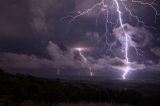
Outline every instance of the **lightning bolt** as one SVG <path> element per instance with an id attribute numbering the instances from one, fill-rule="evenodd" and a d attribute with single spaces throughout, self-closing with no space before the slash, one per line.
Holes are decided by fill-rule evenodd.
<path id="1" fill-rule="evenodd" d="M 92 78 L 93 75 L 92 68 L 90 66 L 90 75 Z"/>
<path id="2" fill-rule="evenodd" d="M 80 48 L 78 48 L 79 53 L 82 58 L 83 59 L 85 63 L 87 63 L 87 59 L 82 53 L 82 49 Z"/>
<path id="3" fill-rule="evenodd" d="M 122 75 L 123 79 L 126 79 L 126 76 L 129 71 L 129 66 L 126 66 L 124 74 Z"/>
<path id="4" fill-rule="evenodd" d="M 87 58 L 83 55 L 82 50 L 83 52 L 83 48 L 76 48 L 77 51 L 78 49 L 79 54 L 82 58 L 85 63 L 88 64 L 88 62 Z M 92 69 L 93 68 L 89 67 L 90 76 L 92 77 L 93 75 Z"/>
<path id="5" fill-rule="evenodd" d="M 123 14 L 124 12 L 128 12 L 130 17 L 136 19 L 137 23 L 137 28 L 140 24 L 141 25 L 147 28 L 155 28 L 151 26 L 147 26 L 144 21 L 143 21 L 136 15 L 127 7 L 126 2 L 130 0 L 111 0 L 111 3 L 112 2 L 111 4 L 107 4 L 108 2 L 106 1 L 110 1 L 110 0 L 101 0 L 101 1 L 95 4 L 90 8 L 83 11 L 74 12 L 74 13 L 66 17 L 64 17 L 60 20 L 70 19 L 68 23 L 70 27 L 72 23 L 72 22 L 76 20 L 78 18 L 85 15 L 88 15 L 96 9 L 99 9 L 100 6 L 100 11 L 97 15 L 96 22 L 96 26 L 98 22 L 98 19 L 101 13 L 105 13 L 105 24 L 106 30 L 105 34 L 106 38 L 106 44 L 109 48 L 110 51 L 115 44 L 115 42 L 110 44 L 108 41 L 108 31 L 107 24 L 115 25 L 114 26 L 113 30 L 114 29 L 118 26 L 122 28 L 124 36 L 125 36 L 125 44 L 123 45 L 125 49 L 125 55 L 124 53 L 126 67 L 125 68 L 123 71 L 124 71 L 124 74 L 122 76 L 123 79 L 126 79 L 126 77 L 130 69 L 129 62 L 130 64 L 129 57 L 129 44 L 131 44 L 135 49 L 138 55 L 140 54 L 135 46 L 131 41 L 132 39 L 131 35 L 128 34 L 125 30 L 124 25 L 127 23 L 123 23 Z M 156 18 L 159 14 L 155 6 L 156 4 L 156 0 L 154 0 L 150 3 L 146 2 L 144 2 L 141 0 L 131 0 L 129 1 L 133 4 L 138 4 L 147 6 L 151 8 L 155 14 L 155 24 L 156 22 Z M 116 23 L 109 20 L 109 12 L 111 11 L 116 11 L 117 15 L 118 14 L 117 18 Z M 88 60 L 85 57 L 81 52 L 80 48 L 79 50 L 79 53 L 80 55 L 83 59 L 86 64 Z M 121 10 L 120 6 L 124 6 L 122 7 L 126 10 L 125 11 L 121 11 Z"/>
<path id="6" fill-rule="evenodd" d="M 128 69 L 129 58 L 128 57 L 128 36 L 124 28 L 123 22 L 122 19 L 122 12 L 120 10 L 119 4 L 117 0 L 114 0 L 116 4 L 117 8 L 118 16 L 120 24 L 121 28 L 122 27 L 124 35 L 125 35 L 125 54 L 126 64 L 127 66 L 123 75 L 123 79 L 126 79 L 126 76 L 129 70 Z"/>

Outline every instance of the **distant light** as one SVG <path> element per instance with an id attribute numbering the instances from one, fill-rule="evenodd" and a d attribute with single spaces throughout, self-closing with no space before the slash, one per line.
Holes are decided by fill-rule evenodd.
<path id="1" fill-rule="evenodd" d="M 83 51 L 90 50 L 88 48 L 78 47 L 79 48 L 74 48 L 74 50 L 79 51 Z"/>

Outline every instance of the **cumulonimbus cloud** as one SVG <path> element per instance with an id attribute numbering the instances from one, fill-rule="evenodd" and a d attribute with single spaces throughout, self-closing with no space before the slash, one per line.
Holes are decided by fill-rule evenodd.
<path id="1" fill-rule="evenodd" d="M 38 57 L 34 55 L 20 54 L 15 53 L 11 53 L 3 52 L 5 53 L 0 53 L 0 67 L 7 69 L 43 69 L 54 68 L 54 62 L 51 60 L 44 58 L 38 58 Z"/>
<path id="2" fill-rule="evenodd" d="M 151 33 L 143 27 L 135 27 L 128 24 L 124 24 L 124 28 L 126 33 L 130 38 L 128 38 L 129 40 L 129 46 L 132 47 L 136 47 L 143 48 L 151 44 L 152 44 L 152 40 L 151 42 L 152 38 L 153 38 Z M 121 43 L 123 45 L 125 38 L 124 40 L 124 35 L 123 28 L 121 27 L 114 29 L 113 32 L 117 40 L 118 39 Z"/>
<path id="3" fill-rule="evenodd" d="M 160 57 L 160 48 L 158 47 L 154 47 L 156 48 L 152 48 L 151 51 L 156 55 Z"/>
<path id="4" fill-rule="evenodd" d="M 81 59 L 77 59 L 73 57 L 75 57 L 74 51 L 69 51 L 71 50 L 65 51 L 61 50 L 58 45 L 50 41 L 48 44 L 47 49 L 48 53 L 51 58 L 51 59 L 44 58 L 40 58 L 34 55 L 20 54 L 15 53 L 11 53 L 3 52 L 5 53 L 0 53 L 0 67 L 8 69 L 54 69 L 58 67 L 71 67 L 75 69 L 82 69 L 87 70 L 91 67 L 94 70 L 102 70 L 106 69 L 115 70 L 123 70 L 126 66 L 125 60 L 122 59 L 117 57 L 111 58 L 113 57 L 106 56 L 100 57 L 102 58 L 94 59 L 94 58 L 90 56 L 86 56 L 87 60 L 88 58 L 88 63 L 83 63 L 85 62 Z M 139 64 L 135 62 L 130 62 L 132 63 L 128 64 L 132 71 L 140 70 L 144 70 L 146 68 L 145 64 Z M 148 68 L 152 69 L 156 68 L 160 66 L 159 64 L 153 64 Z"/>

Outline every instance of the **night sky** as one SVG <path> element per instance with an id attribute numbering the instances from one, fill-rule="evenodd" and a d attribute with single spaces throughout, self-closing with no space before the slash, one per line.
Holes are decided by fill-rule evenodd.
<path id="1" fill-rule="evenodd" d="M 119 78 L 122 76 L 125 65 L 123 42 L 123 34 L 122 29 L 117 21 L 117 14 L 116 9 L 110 9 L 108 19 L 107 21 L 112 22 L 106 24 L 106 10 L 102 11 L 102 7 L 98 7 L 88 14 L 78 17 L 70 25 L 69 23 L 72 18 L 65 16 L 74 16 L 78 14 L 77 11 L 84 11 L 102 0 L 1 0 L 0 3 L 0 67 L 8 72 L 17 73 L 26 73 L 36 75 L 38 76 L 51 78 L 56 75 L 69 76 L 89 76 L 91 67 L 94 76 L 104 76 L 114 78 Z M 131 38 L 129 45 L 128 55 L 130 63 L 130 67 L 132 68 L 128 74 L 128 78 L 142 78 L 151 79 L 149 78 L 157 79 L 160 75 L 160 15 L 157 14 L 155 23 L 155 11 L 149 6 L 145 5 L 141 5 L 138 3 L 132 3 L 131 0 L 126 0 L 124 2 L 134 15 L 138 16 L 138 18 L 144 22 L 146 26 L 139 23 L 137 27 L 137 20 L 134 18 L 129 16 L 129 14 L 120 2 L 120 7 L 123 17 L 123 22 L 126 32 L 130 34 Z M 160 12 L 160 1 L 157 0 L 153 5 L 159 14 Z M 82 54 L 84 55 L 87 60 L 86 64 L 76 48 L 83 48 Z M 111 0 L 106 0 L 108 5 L 112 8 L 112 4 Z M 140 0 L 146 3 L 151 3 L 153 0 Z"/>

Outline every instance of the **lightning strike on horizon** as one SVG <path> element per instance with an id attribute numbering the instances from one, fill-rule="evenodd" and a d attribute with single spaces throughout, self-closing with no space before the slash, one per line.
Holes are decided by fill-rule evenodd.
<path id="1" fill-rule="evenodd" d="M 113 30 L 118 26 L 122 28 L 124 36 L 125 36 L 124 41 L 124 45 L 123 45 L 125 49 L 124 51 L 125 51 L 124 57 L 125 57 L 126 68 L 122 71 L 124 71 L 124 74 L 122 76 L 123 79 L 126 79 L 127 73 L 129 72 L 129 68 L 130 68 L 128 64 L 129 64 L 129 53 L 128 55 L 129 49 L 129 44 L 131 44 L 132 48 L 133 46 L 138 56 L 140 53 L 139 54 L 138 50 L 134 44 L 132 44 L 132 39 L 131 35 L 128 34 L 125 29 L 124 26 L 127 22 L 123 23 L 123 13 L 120 7 L 121 5 L 125 10 L 125 12 L 128 12 L 129 16 L 133 18 L 137 21 L 137 28 L 140 25 L 144 26 L 146 28 L 154 28 L 151 26 L 147 26 L 144 21 L 143 21 L 136 15 L 132 13 L 132 12 L 127 6 L 125 2 L 129 1 L 127 0 L 112 0 L 112 5 L 108 5 L 107 2 L 107 0 L 101 0 L 101 1 L 95 4 L 90 8 L 83 11 L 74 12 L 74 13 L 66 17 L 62 18 L 62 20 L 66 19 L 70 19 L 68 23 L 70 27 L 72 23 L 72 22 L 76 20 L 78 18 L 85 15 L 89 15 L 92 12 L 99 7 L 101 8 L 100 11 L 97 16 L 96 21 L 96 26 L 98 22 L 97 22 L 99 17 L 101 13 L 106 12 L 105 15 L 105 24 L 106 30 L 105 34 L 106 38 L 106 45 L 108 45 L 109 49 L 110 50 L 111 50 L 114 43 L 109 44 L 107 36 L 108 35 L 107 26 L 108 23 L 115 26 L 114 27 Z M 159 14 L 157 10 L 154 5 L 156 0 L 154 0 L 150 3 L 146 2 L 144 2 L 141 0 L 130 0 L 130 2 L 134 4 L 138 4 L 147 6 L 151 8 L 155 14 L 155 21 L 156 23 L 156 18 Z M 118 13 L 116 23 L 109 21 L 109 11 L 116 11 L 117 15 Z M 87 63 L 88 60 L 87 60 L 81 52 L 80 48 L 79 50 L 79 53 L 85 62 Z"/>
<path id="2" fill-rule="evenodd" d="M 92 78 L 93 75 L 92 68 L 90 66 L 90 75 Z"/>
<path id="3" fill-rule="evenodd" d="M 125 54 L 126 64 L 127 66 L 124 71 L 125 71 L 123 75 L 123 79 L 126 79 L 126 76 L 129 70 L 128 69 L 129 58 L 128 57 L 128 35 L 127 35 L 125 30 L 124 27 L 122 20 L 122 12 L 120 10 L 119 4 L 117 0 L 114 0 L 116 4 L 117 8 L 118 16 L 120 24 L 121 28 L 122 27 L 124 35 L 125 35 Z"/>
<path id="4" fill-rule="evenodd" d="M 129 66 L 126 66 L 124 74 L 122 75 L 123 79 L 126 79 L 126 76 L 129 70 Z"/>

